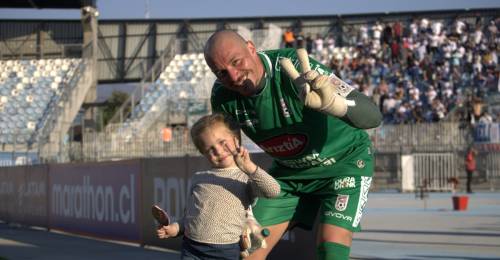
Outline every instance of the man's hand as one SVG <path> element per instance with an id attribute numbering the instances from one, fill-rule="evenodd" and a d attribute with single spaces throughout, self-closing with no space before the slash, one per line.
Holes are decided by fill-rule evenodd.
<path id="1" fill-rule="evenodd" d="M 177 236 L 179 232 L 179 228 L 180 228 L 178 223 L 172 223 L 171 225 L 165 226 L 160 225 L 157 230 L 157 234 L 158 238 L 162 239 L 166 238 L 175 237 Z"/>
<path id="2" fill-rule="evenodd" d="M 340 89 L 346 84 L 334 75 L 333 74 L 331 79 L 330 76 L 322 75 L 310 68 L 308 55 L 305 49 L 301 48 L 296 50 L 302 73 L 301 75 L 295 68 L 290 59 L 286 58 L 281 58 L 280 63 L 289 77 L 293 80 L 294 84 L 299 88 L 299 96 L 306 106 L 321 112 L 338 117 L 344 116 L 347 112 L 347 103 L 345 98 L 338 94 Z"/>

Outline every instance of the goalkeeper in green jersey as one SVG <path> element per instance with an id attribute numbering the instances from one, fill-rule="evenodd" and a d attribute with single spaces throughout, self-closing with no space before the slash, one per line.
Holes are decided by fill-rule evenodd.
<path id="1" fill-rule="evenodd" d="M 269 172 L 280 184 L 281 192 L 278 197 L 270 199 L 259 199 L 254 209 L 255 216 L 261 224 L 269 228 L 271 235 L 267 239 L 268 247 L 255 252 L 247 259 L 264 259 L 287 230 L 295 226 L 311 229 L 318 214 L 320 222 L 317 243 L 317 259 L 349 259 L 353 231 L 360 231 L 360 223 L 373 173 L 373 157 L 370 139 L 364 129 L 377 127 L 380 123 L 382 116 L 376 105 L 368 98 L 334 75 L 327 67 L 308 57 L 305 50 L 283 49 L 258 52 L 251 41 L 247 41 L 233 31 L 223 30 L 213 34 L 206 43 L 204 52 L 207 63 L 217 78 L 212 90 L 212 110 L 229 114 L 240 123 L 245 134 L 274 159 Z"/>

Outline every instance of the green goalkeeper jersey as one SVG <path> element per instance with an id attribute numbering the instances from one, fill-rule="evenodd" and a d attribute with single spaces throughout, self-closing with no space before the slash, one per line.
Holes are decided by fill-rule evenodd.
<path id="1" fill-rule="evenodd" d="M 211 100 L 213 111 L 228 113 L 239 122 L 245 134 L 268 154 L 274 158 L 274 162 L 269 172 L 272 176 L 282 179 L 300 179 L 323 178 L 342 175 L 352 175 L 371 176 L 373 171 L 370 139 L 364 130 L 353 127 L 342 120 L 316 111 L 305 106 L 299 98 L 297 89 L 281 67 L 279 61 L 280 57 L 289 57 L 298 68 L 298 60 L 294 49 L 281 49 L 259 52 L 259 56 L 265 67 L 265 86 L 258 94 L 248 97 L 243 96 L 236 92 L 226 89 L 218 80 L 214 83 Z M 310 58 L 311 68 L 329 76 L 332 72 L 325 66 Z M 351 89 L 344 89 L 344 96 L 348 95 Z"/>

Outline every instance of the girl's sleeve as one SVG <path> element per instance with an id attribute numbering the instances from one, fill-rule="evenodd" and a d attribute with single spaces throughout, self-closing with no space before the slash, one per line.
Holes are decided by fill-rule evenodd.
<path id="1" fill-rule="evenodd" d="M 258 197 L 272 198 L 278 196 L 281 190 L 278 182 L 270 175 L 264 170 L 258 167 L 257 171 L 253 174 L 249 174 L 249 182 L 253 196 Z"/>

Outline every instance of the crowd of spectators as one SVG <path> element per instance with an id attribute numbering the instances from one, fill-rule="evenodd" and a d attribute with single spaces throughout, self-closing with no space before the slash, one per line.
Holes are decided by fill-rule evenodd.
<path id="1" fill-rule="evenodd" d="M 500 115 L 489 115 L 484 109 L 478 113 L 472 113 L 488 94 L 500 93 L 498 56 L 500 37 L 498 30 L 500 18 L 489 19 L 479 18 L 457 19 L 451 21 L 422 19 L 414 19 L 409 22 L 376 22 L 372 25 L 364 24 L 345 26 L 342 35 L 319 35 L 304 34 L 299 31 L 290 36 L 291 28 L 284 35 L 284 46 L 293 47 L 305 47 L 311 55 L 331 68 L 335 74 L 346 80 L 360 91 L 371 97 L 379 106 L 384 115 L 384 123 L 399 124 L 440 121 L 446 118 L 449 112 L 458 107 L 462 112 L 463 120 L 500 122 Z"/>

